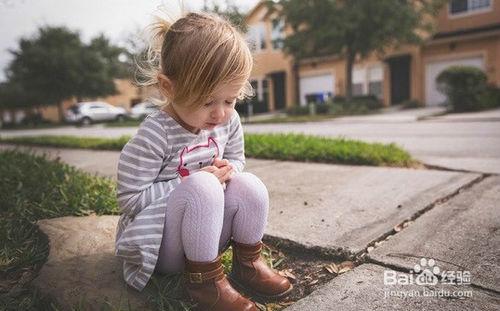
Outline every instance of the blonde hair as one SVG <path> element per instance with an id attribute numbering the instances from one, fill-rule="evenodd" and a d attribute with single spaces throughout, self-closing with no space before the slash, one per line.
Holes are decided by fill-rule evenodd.
<path id="1" fill-rule="evenodd" d="M 136 76 L 136 81 L 139 86 L 155 85 L 160 89 L 158 75 L 163 73 L 175 84 L 172 98 L 152 99 L 156 104 L 163 106 L 172 102 L 190 107 L 202 106 L 216 92 L 218 87 L 224 84 L 237 83 L 243 83 L 243 87 L 238 98 L 240 100 L 254 95 L 253 89 L 248 81 L 253 65 L 253 59 L 249 48 L 242 35 L 226 20 L 216 15 L 207 13 L 189 13 L 171 24 L 164 19 L 158 18 L 156 22 L 151 25 L 151 36 L 149 46 L 145 54 L 146 58 L 144 63 L 138 65 L 140 78 Z"/>

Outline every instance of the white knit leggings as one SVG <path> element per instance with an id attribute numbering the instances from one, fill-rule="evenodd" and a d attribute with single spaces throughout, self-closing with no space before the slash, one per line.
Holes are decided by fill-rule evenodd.
<path id="1" fill-rule="evenodd" d="M 237 242 L 248 244 L 254 244 L 262 239 L 267 220 L 269 201 L 267 189 L 260 179 L 249 173 L 236 173 L 228 183 L 225 191 L 215 175 L 205 172 L 198 172 L 184 179 L 172 192 L 168 198 L 163 236 L 155 271 L 162 273 L 172 273 L 184 271 L 184 256 L 191 261 L 204 262 L 213 261 L 226 246 L 232 237 Z"/>

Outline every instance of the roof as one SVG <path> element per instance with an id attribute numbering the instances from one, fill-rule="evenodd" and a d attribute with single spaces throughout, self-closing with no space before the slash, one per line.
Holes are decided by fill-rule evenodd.
<path id="1" fill-rule="evenodd" d="M 246 21 L 248 21 L 248 19 L 258 11 L 261 7 L 265 5 L 266 0 L 260 0 L 248 13 L 245 18 Z"/>

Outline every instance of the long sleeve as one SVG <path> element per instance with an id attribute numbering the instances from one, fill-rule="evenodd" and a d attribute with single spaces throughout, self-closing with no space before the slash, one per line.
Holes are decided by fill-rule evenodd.
<path id="1" fill-rule="evenodd" d="M 243 129 L 241 123 L 240 118 L 237 112 L 235 110 L 234 115 L 231 119 L 227 145 L 226 145 L 224 153 L 223 158 L 228 160 L 237 172 L 242 172 L 244 168 L 245 164 L 244 145 L 244 140 Z"/>
<path id="2" fill-rule="evenodd" d="M 154 182 L 158 176 L 163 162 L 163 159 L 169 155 L 170 149 L 167 142 L 165 129 L 161 124 L 151 118 L 147 118 L 141 125 L 137 133 L 124 147 L 121 152 L 118 166 L 117 183 L 117 195 L 119 206 L 123 213 L 134 216 L 154 201 L 161 197 L 165 197 L 180 183 L 180 179 L 176 178 L 168 181 Z"/>

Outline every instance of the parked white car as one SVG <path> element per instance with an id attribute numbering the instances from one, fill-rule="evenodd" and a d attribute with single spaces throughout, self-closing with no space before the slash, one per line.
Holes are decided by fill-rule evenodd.
<path id="1" fill-rule="evenodd" d="M 125 109 L 121 107 L 116 107 L 105 102 L 82 102 L 74 105 L 69 108 L 65 113 L 65 120 L 70 123 L 79 123 L 83 125 L 88 125 L 94 122 L 107 121 L 111 121 L 115 120 L 120 122 L 125 120 L 127 113 Z"/>
<path id="2" fill-rule="evenodd" d="M 140 119 L 144 118 L 148 115 L 157 111 L 158 111 L 159 107 L 153 103 L 149 102 L 143 102 L 137 104 L 131 108 L 130 117 L 134 119 Z"/>

